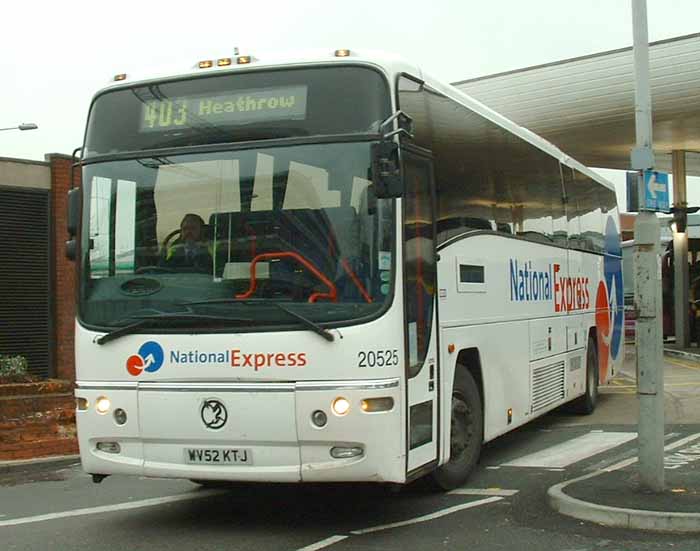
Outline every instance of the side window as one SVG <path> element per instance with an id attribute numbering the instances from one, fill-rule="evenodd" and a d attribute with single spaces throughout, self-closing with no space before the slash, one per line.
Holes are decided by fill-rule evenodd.
<path id="1" fill-rule="evenodd" d="M 569 247 L 577 249 L 601 253 L 604 251 L 603 221 L 601 205 L 604 197 L 600 196 L 602 192 L 600 184 L 582 173 L 567 167 L 563 167 L 564 179 L 567 201 L 567 216 L 569 223 Z"/>
<path id="2" fill-rule="evenodd" d="M 508 191 L 513 204 L 513 221 L 515 225 L 515 234 L 530 240 L 546 243 L 557 242 L 555 238 L 555 218 L 560 224 L 563 208 L 563 196 L 558 162 L 545 153 L 526 142 L 522 142 L 509 150 L 504 151 L 504 161 L 509 170 L 508 179 Z"/>
<path id="3" fill-rule="evenodd" d="M 417 144 L 432 150 L 435 162 L 437 240 L 439 244 L 470 231 L 479 230 L 494 231 L 518 236 L 539 242 L 565 244 L 566 227 L 561 178 L 558 162 L 543 151 L 437 91 L 423 85 L 419 93 L 399 81 L 399 96 L 401 108 L 414 118 Z"/>
<path id="4" fill-rule="evenodd" d="M 409 155 L 404 156 L 404 179 L 405 183 L 404 206 L 404 225 L 405 253 L 404 266 L 407 322 L 408 334 L 409 377 L 415 376 L 422 368 L 427 352 L 431 333 L 435 288 L 435 245 L 433 237 L 430 163 Z"/>

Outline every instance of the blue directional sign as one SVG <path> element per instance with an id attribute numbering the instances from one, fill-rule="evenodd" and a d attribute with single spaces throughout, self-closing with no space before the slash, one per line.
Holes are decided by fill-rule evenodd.
<path id="1" fill-rule="evenodd" d="M 644 186 L 643 205 L 640 205 L 642 209 L 647 210 L 662 211 L 667 212 L 670 206 L 669 197 L 668 174 L 666 173 L 648 170 L 644 170 Z"/>

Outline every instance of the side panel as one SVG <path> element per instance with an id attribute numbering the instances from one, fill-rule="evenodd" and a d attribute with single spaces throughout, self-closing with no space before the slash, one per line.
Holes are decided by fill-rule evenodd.
<path id="1" fill-rule="evenodd" d="M 441 248 L 438 266 L 438 284 L 442 357 L 443 393 L 448 397 L 459 350 L 473 348 L 478 351 L 482 371 L 485 421 L 485 440 L 489 440 L 583 394 L 585 390 L 585 349 L 588 332 L 595 327 L 595 290 L 603 277 L 603 255 L 577 252 L 569 256 L 567 249 L 488 232 L 473 232 Z M 464 279 L 483 271 L 483 284 L 465 283 Z M 442 437 L 449 437 L 449 426 L 443 426 Z M 443 403 L 443 415 L 447 421 L 447 406 Z M 449 345 L 454 345 L 454 353 L 449 352 Z"/>

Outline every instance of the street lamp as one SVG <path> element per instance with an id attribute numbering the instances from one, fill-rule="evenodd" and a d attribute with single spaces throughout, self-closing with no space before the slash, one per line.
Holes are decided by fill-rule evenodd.
<path id="1" fill-rule="evenodd" d="M 17 129 L 22 131 L 29 130 L 34 130 L 38 128 L 38 126 L 34 123 L 24 123 L 17 126 L 2 128 L 0 128 L 0 131 L 11 130 Z"/>

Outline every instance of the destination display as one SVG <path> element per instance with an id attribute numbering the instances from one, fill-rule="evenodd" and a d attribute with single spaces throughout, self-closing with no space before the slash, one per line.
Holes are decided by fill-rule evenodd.
<path id="1" fill-rule="evenodd" d="M 229 94 L 189 96 L 147 100 L 143 104 L 139 131 L 143 133 L 150 132 L 160 132 L 174 129 L 211 126 L 232 126 L 283 120 L 302 120 L 306 119 L 307 101 L 307 86 L 294 86 L 244 90 Z"/>

